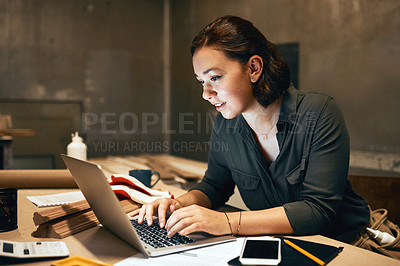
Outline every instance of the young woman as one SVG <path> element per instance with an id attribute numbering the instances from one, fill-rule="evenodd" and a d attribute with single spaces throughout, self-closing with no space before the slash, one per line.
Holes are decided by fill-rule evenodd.
<path id="1" fill-rule="evenodd" d="M 275 47 L 248 21 L 231 15 L 217 19 L 208 25 L 194 38 L 191 49 L 195 76 L 203 88 L 203 98 L 211 103 L 219 113 L 214 123 L 211 142 L 223 142 L 227 150 L 210 150 L 208 168 L 202 181 L 193 189 L 176 199 L 162 199 L 146 205 L 132 215 L 139 215 L 139 223 L 145 220 L 151 225 L 153 215 L 158 215 L 161 227 L 165 227 L 171 236 L 177 233 L 184 235 L 197 231 L 202 231 L 216 235 L 230 234 L 253 235 L 294 234 L 298 235 L 321 234 L 347 242 L 354 241 L 361 230 L 368 225 L 370 215 L 367 203 L 352 188 L 347 178 L 349 159 L 349 138 L 343 117 L 333 98 L 322 94 L 300 92 L 290 85 L 290 70 L 278 54 Z M 226 202 L 233 193 L 235 185 L 239 190 L 243 200 L 250 211 L 223 213 L 214 210 Z"/>

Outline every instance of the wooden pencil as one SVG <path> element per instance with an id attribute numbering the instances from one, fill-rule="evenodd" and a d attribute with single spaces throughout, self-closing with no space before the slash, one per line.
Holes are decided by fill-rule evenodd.
<path id="1" fill-rule="evenodd" d="M 313 255 L 307 251 L 296 245 L 290 241 L 285 239 L 284 238 L 284 242 L 296 250 L 304 255 L 318 264 L 322 266 L 323 265 L 325 265 L 325 262 Z"/>

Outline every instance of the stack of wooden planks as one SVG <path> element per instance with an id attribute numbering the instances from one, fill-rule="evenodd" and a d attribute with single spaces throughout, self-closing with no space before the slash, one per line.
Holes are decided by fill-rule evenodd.
<path id="1" fill-rule="evenodd" d="M 128 174 L 130 169 L 150 169 L 159 172 L 162 179 L 172 179 L 177 177 L 185 179 L 201 179 L 204 175 L 208 163 L 165 154 L 143 154 L 136 156 L 112 156 L 100 158 L 93 158 L 89 160 L 100 165 L 105 173 L 109 176 L 112 174 Z"/>
<path id="2" fill-rule="evenodd" d="M 36 226 L 38 226 L 37 230 L 32 233 L 32 236 L 37 237 L 64 238 L 99 224 L 97 219 L 86 200 L 55 207 L 50 207 L 34 212 L 33 219 Z M 125 199 L 120 201 L 121 205 L 126 213 L 130 212 L 140 207 L 141 205 L 131 200 Z"/>

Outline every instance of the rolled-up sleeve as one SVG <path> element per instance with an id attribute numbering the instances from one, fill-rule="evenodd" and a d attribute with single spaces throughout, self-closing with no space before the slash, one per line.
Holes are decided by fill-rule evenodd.
<path id="1" fill-rule="evenodd" d="M 349 164 L 349 138 L 343 117 L 333 98 L 330 98 L 326 103 L 320 115 L 315 120 L 315 130 L 306 134 L 312 134 L 310 151 L 308 157 L 305 169 L 305 173 L 300 194 L 300 200 L 288 203 L 283 205 L 290 223 L 296 235 L 300 235 L 321 233 L 330 229 L 334 223 L 341 205 L 346 184 Z"/>

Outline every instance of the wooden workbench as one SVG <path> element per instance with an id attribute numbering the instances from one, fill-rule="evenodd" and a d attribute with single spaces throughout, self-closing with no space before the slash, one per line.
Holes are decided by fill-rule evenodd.
<path id="1" fill-rule="evenodd" d="M 70 256 L 79 255 L 88 258 L 93 259 L 112 264 L 116 263 L 138 253 L 138 251 L 105 229 L 100 226 L 96 226 L 76 234 L 63 239 L 66 243 L 70 251 Z M 38 238 L 31 237 L 31 234 L 36 228 L 33 222 L 33 213 L 39 209 L 26 198 L 28 195 L 45 195 L 72 191 L 76 191 L 78 188 L 71 188 L 67 189 L 63 188 L 27 188 L 18 190 L 18 229 L 12 231 L 0 233 L 0 239 L 15 241 L 52 241 L 60 239 Z M 299 239 L 321 243 L 336 246 L 341 246 L 345 249 L 332 261 L 328 264 L 333 266 L 338 265 L 342 266 L 349 265 L 400 265 L 400 261 L 396 260 L 322 236 L 318 235 L 299 237 Z M 133 165 L 126 165 L 126 158 L 114 158 L 104 160 L 109 165 L 105 168 L 106 175 L 115 172 L 120 172 L 119 170 L 131 168 Z M 159 182 L 155 188 L 171 191 L 177 197 L 186 191 L 180 187 L 178 183 L 174 184 L 172 179 L 166 179 Z M 28 263 L 27 265 L 50 265 L 51 261 Z M 105 162 L 97 159 L 100 164 Z"/>

